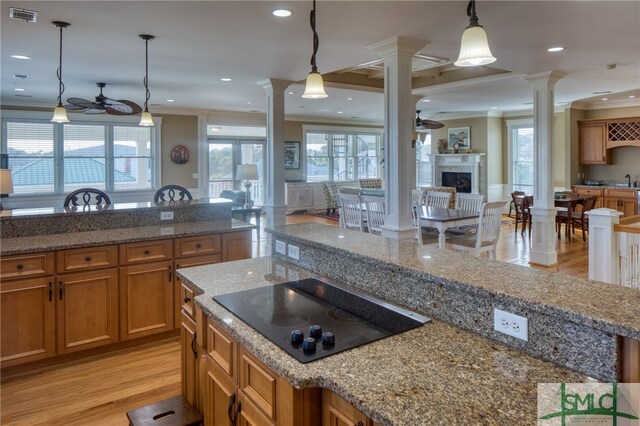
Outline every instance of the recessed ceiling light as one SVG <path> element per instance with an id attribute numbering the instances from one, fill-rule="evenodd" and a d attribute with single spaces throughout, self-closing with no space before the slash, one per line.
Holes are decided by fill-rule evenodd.
<path id="1" fill-rule="evenodd" d="M 352 97 L 348 97 L 347 100 L 347 101 L 351 101 L 354 99 Z"/>
<path id="2" fill-rule="evenodd" d="M 13 90 L 17 92 L 24 92 L 27 90 L 23 88 L 14 88 Z"/>
<path id="3" fill-rule="evenodd" d="M 430 99 L 423 99 L 422 102 L 425 103 L 430 102 Z"/>
<path id="4" fill-rule="evenodd" d="M 327 112 L 330 110 L 326 109 L 320 109 L 319 112 Z"/>
<path id="5" fill-rule="evenodd" d="M 633 99 L 636 97 L 633 95 L 629 95 L 628 97 L 629 99 Z"/>
<path id="6" fill-rule="evenodd" d="M 491 109 L 498 109 L 498 106 L 492 106 Z"/>
<path id="7" fill-rule="evenodd" d="M 276 16 L 277 17 L 288 17 L 292 15 L 292 13 L 290 10 L 284 9 L 277 9 L 273 11 L 272 10 L 272 15 Z"/>
<path id="8" fill-rule="evenodd" d="M 251 105 L 254 103 L 252 101 L 248 101 L 247 104 L 247 105 Z"/>
<path id="9" fill-rule="evenodd" d="M 603 100 L 601 101 L 606 101 L 609 99 L 605 97 L 601 99 Z"/>
<path id="10" fill-rule="evenodd" d="M 226 78 L 221 78 L 220 80 L 224 82 L 228 82 L 232 81 L 232 78 L 224 77 Z"/>
<path id="11" fill-rule="evenodd" d="M 343 114 L 343 111 L 337 111 L 337 114 Z"/>
<path id="12" fill-rule="evenodd" d="M 32 58 L 24 55 L 12 55 L 9 57 L 16 59 L 26 60 L 30 60 Z"/>
<path id="13" fill-rule="evenodd" d="M 292 91 L 291 91 L 287 93 L 289 94 L 287 95 L 293 95 L 296 93 Z"/>
<path id="14" fill-rule="evenodd" d="M 558 46 L 554 47 L 552 47 L 547 49 L 549 53 L 550 52 L 559 52 L 564 50 L 564 47 Z"/>
<path id="15" fill-rule="evenodd" d="M 173 99 L 166 99 L 166 102 L 171 103 L 175 102 L 175 100 Z"/>

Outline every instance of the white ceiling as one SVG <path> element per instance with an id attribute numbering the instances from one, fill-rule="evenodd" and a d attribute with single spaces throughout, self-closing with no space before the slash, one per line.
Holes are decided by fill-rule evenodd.
<path id="1" fill-rule="evenodd" d="M 102 81 L 109 83 L 104 92 L 107 97 L 144 103 L 144 43 L 137 34 L 146 33 L 156 35 L 149 48 L 151 112 L 209 110 L 265 112 L 265 91 L 255 83 L 268 77 L 301 82 L 308 74 L 312 43 L 309 16 L 311 1 L 17 1 L 1 3 L 1 104 L 54 107 L 57 94 L 58 29 L 50 23 L 57 19 L 72 23 L 64 32 L 63 78 L 67 89 L 62 98 L 77 97 L 92 99 L 99 92 L 94 83 Z M 640 1 L 477 1 L 478 17 L 487 31 L 492 52 L 498 59 L 492 66 L 511 73 L 460 82 L 437 85 L 413 91 L 431 102 L 417 102 L 423 117 L 441 117 L 445 114 L 517 111 L 531 109 L 531 88 L 521 76 L 554 70 L 567 74 L 556 84 L 556 101 L 564 105 L 581 99 L 601 105 L 638 103 L 640 96 Z M 468 23 L 465 1 L 317 1 L 317 28 L 320 38 L 318 65 L 320 73 L 338 71 L 378 59 L 367 46 L 398 35 L 426 41 L 422 54 L 456 60 L 461 33 Z M 329 98 L 322 100 L 302 100 L 303 85 L 291 85 L 284 105 L 289 119 L 383 122 L 383 98 L 380 92 L 327 87 Z M 38 11 L 38 22 L 29 24 L 9 19 L 9 6 Z M 294 11 L 290 18 L 276 18 L 269 13 L 280 6 Z M 566 49 L 552 55 L 545 49 L 559 44 Z M 12 53 L 32 56 L 30 61 L 11 59 Z M 28 74 L 28 80 L 15 79 L 13 74 Z M 617 64 L 614 70 L 605 70 L 605 64 Z M 233 82 L 220 82 L 221 77 L 232 77 Z M 15 87 L 25 88 L 27 92 L 14 92 Z M 612 94 L 595 96 L 594 92 L 607 92 Z"/>

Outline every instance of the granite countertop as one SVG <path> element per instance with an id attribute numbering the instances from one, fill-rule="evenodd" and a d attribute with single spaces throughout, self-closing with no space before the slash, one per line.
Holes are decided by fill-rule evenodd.
<path id="1" fill-rule="evenodd" d="M 183 269 L 177 271 L 186 283 L 202 294 L 195 298 L 196 303 L 216 322 L 263 362 L 297 388 L 323 387 L 334 391 L 381 425 L 438 424 L 536 424 L 537 382 L 584 382 L 592 379 L 551 363 L 528 356 L 477 335 L 436 320 L 421 327 L 303 365 L 211 299 L 213 295 L 272 285 L 310 276 L 309 272 L 268 257 L 236 262 Z"/>
<path id="2" fill-rule="evenodd" d="M 156 240 L 168 238 L 194 236 L 215 233 L 224 233 L 254 229 L 257 226 L 234 219 L 222 219 L 220 220 L 202 221 L 161 225 L 133 227 L 59 234 L 37 235 L 12 238 L 3 238 L 1 242 L 0 255 L 4 256 L 29 253 L 116 244 Z"/>
<path id="3" fill-rule="evenodd" d="M 471 256 L 442 250 L 430 245 L 418 245 L 411 241 L 399 241 L 365 233 L 312 223 L 275 228 L 269 231 L 277 237 L 281 235 L 291 241 L 322 246 L 332 250 L 340 250 L 341 255 L 384 262 L 395 268 L 401 266 L 418 277 L 428 275 L 438 277 L 493 294 L 506 295 L 526 303 L 531 309 L 594 327 L 607 332 L 640 340 L 640 291 L 626 287 L 572 277 L 565 274 L 536 269 L 488 259 L 478 259 Z M 371 283 L 372 289 L 385 283 Z"/>

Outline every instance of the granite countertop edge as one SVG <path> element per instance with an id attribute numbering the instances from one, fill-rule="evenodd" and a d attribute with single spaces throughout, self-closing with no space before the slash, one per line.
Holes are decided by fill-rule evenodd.
<path id="1" fill-rule="evenodd" d="M 442 279 L 438 282 L 443 285 L 462 286 L 473 292 L 485 292 L 494 296 L 511 299 L 512 301 L 526 303 L 532 310 L 550 315 L 557 316 L 568 320 L 604 331 L 640 341 L 640 328 L 632 325 L 625 325 L 610 319 L 591 316 L 583 312 L 572 310 L 568 307 L 561 307 L 530 298 L 515 295 L 479 284 L 452 279 L 410 266 L 396 264 L 375 256 L 362 253 L 356 253 L 346 249 L 325 244 L 275 229 L 267 229 L 266 232 L 271 233 L 275 236 L 280 236 L 305 245 L 312 245 L 325 250 L 340 250 L 342 255 L 366 262 L 382 262 L 395 269 L 402 268 L 402 272 L 420 278 L 436 277 Z M 599 282 L 574 278 L 578 280 L 596 285 L 613 285 Z M 537 271 L 541 273 L 557 274 L 557 272 Z"/>
<path id="2" fill-rule="evenodd" d="M 21 237 L 3 238 L 0 250 L 0 256 L 5 256 L 36 253 L 58 250 L 85 248 L 107 245 L 131 243 L 212 234 L 221 234 L 256 229 L 256 225 L 251 224 L 234 219 L 228 221 L 202 221 L 145 226 L 85 231 L 69 234 L 58 234 L 36 235 Z M 164 233 L 163 228 L 174 228 L 169 232 Z"/>

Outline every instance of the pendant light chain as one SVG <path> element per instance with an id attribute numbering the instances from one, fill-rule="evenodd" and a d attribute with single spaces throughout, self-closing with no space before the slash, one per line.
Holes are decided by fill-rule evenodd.
<path id="1" fill-rule="evenodd" d="M 313 51 L 310 63 L 312 67 L 312 72 L 317 72 L 316 56 L 319 46 L 319 37 L 316 28 L 316 0 L 313 0 L 313 8 L 310 14 L 310 24 L 312 29 L 313 35 Z"/>
<path id="2" fill-rule="evenodd" d="M 145 97 L 144 108 L 139 125 L 146 127 L 153 127 L 154 125 L 153 119 L 148 109 L 148 104 L 150 97 L 149 83 L 148 79 L 149 67 L 149 61 L 148 59 L 149 53 L 148 49 L 149 41 L 154 39 L 155 37 L 151 35 L 145 34 L 140 34 L 139 37 L 145 40 L 145 75 L 143 79 L 143 83 L 145 88 Z"/>
<path id="3" fill-rule="evenodd" d="M 63 29 L 68 27 L 69 25 L 68 23 L 59 21 L 54 21 L 53 24 L 59 28 L 60 35 L 59 38 L 59 66 L 56 73 L 59 83 L 59 93 L 57 98 L 58 102 L 58 107 L 62 107 L 62 95 L 65 90 L 65 86 L 62 80 L 62 74 L 63 42 Z"/>

